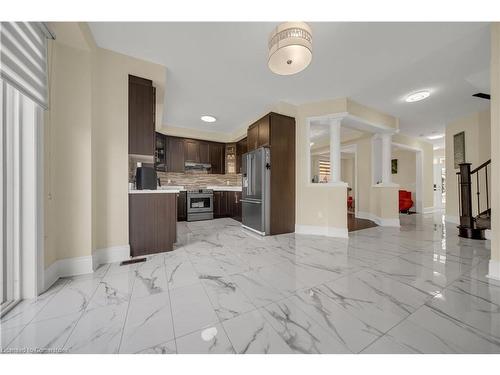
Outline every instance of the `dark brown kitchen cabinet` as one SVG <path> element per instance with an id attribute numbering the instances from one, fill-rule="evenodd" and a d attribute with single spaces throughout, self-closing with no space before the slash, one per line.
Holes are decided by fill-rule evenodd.
<path id="1" fill-rule="evenodd" d="M 129 75 L 128 92 L 128 127 L 129 149 L 129 154 L 148 155 L 154 156 L 155 152 L 155 89 L 151 80 Z"/>
<path id="2" fill-rule="evenodd" d="M 262 146 L 270 146 L 270 120 L 269 115 L 259 120 L 253 124 L 248 128 L 247 135 L 247 151 L 250 151 Z"/>
<path id="3" fill-rule="evenodd" d="M 165 135 L 160 133 L 155 133 L 155 143 L 156 141 L 155 153 L 154 166 L 157 171 L 163 171 L 163 172 L 167 171 L 166 157 L 167 145 L 167 139 Z"/>
<path id="4" fill-rule="evenodd" d="M 171 137 L 167 136 L 167 140 L 166 145 L 167 148 L 166 153 L 166 163 L 168 172 L 176 172 L 181 173 L 185 171 L 185 146 L 183 138 Z"/>
<path id="5" fill-rule="evenodd" d="M 251 151 L 261 146 L 270 146 L 271 160 L 270 197 L 270 234 L 274 235 L 278 234 L 294 232 L 295 228 L 295 118 L 271 112 L 257 121 L 248 128 L 247 137 L 247 151 Z"/>
<path id="6" fill-rule="evenodd" d="M 166 193 L 142 193 L 140 194 L 129 194 L 129 238 L 131 255 L 132 257 L 162 252 L 173 251 L 173 245 L 176 241 L 177 232 L 177 198 L 176 194 Z"/>
<path id="7" fill-rule="evenodd" d="M 243 154 L 247 152 L 247 138 L 244 138 L 236 143 L 236 173 L 241 173 L 242 157 Z"/>
<path id="8" fill-rule="evenodd" d="M 200 154 L 199 143 L 197 140 L 185 139 L 184 143 L 185 147 L 185 160 L 186 162 L 190 162 L 199 163 L 200 161 Z"/>
<path id="9" fill-rule="evenodd" d="M 210 164 L 209 149 L 209 143 L 207 142 L 200 141 L 199 144 L 199 162 L 205 164 Z"/>
<path id="10" fill-rule="evenodd" d="M 247 151 L 250 151 L 255 149 L 258 148 L 259 139 L 259 124 L 255 123 L 248 128 L 247 135 Z"/>
<path id="11" fill-rule="evenodd" d="M 214 191 L 214 218 L 230 217 L 236 220 L 241 221 L 241 192 L 225 191 Z"/>
<path id="12" fill-rule="evenodd" d="M 258 129 L 258 147 L 265 146 L 269 146 L 270 142 L 270 122 L 268 118 L 264 118 L 259 122 Z"/>
<path id="13" fill-rule="evenodd" d="M 209 143 L 209 149 L 210 163 L 212 167 L 210 172 L 213 174 L 225 174 L 225 145 L 222 143 Z"/>
<path id="14" fill-rule="evenodd" d="M 177 221 L 186 221 L 187 219 L 187 193 L 186 191 L 182 191 L 177 194 Z"/>
<path id="15" fill-rule="evenodd" d="M 225 144 L 221 143 L 168 136 L 165 136 L 166 157 L 166 172 L 179 172 L 181 173 L 185 171 L 185 162 L 212 164 L 209 173 L 224 174 L 225 168 Z"/>
<path id="16" fill-rule="evenodd" d="M 224 191 L 214 191 L 213 196 L 214 219 L 215 218 L 219 218 L 226 217 L 227 215 L 227 197 Z"/>
<path id="17" fill-rule="evenodd" d="M 241 221 L 241 192 L 233 191 L 227 191 L 229 192 L 225 192 L 227 205 L 227 216 L 239 221 Z"/>

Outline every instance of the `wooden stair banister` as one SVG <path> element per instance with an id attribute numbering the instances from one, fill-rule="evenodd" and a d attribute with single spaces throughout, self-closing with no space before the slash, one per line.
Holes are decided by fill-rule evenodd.
<path id="1" fill-rule="evenodd" d="M 458 226 L 459 230 L 459 236 L 474 239 L 484 239 L 484 229 L 487 229 L 489 225 L 489 218 L 491 215 L 489 192 L 488 166 L 492 163 L 490 159 L 471 171 L 471 163 L 463 163 L 459 164 L 459 172 L 457 172 L 459 203 L 460 226 Z M 486 209 L 482 211 L 481 200 L 481 182 L 480 175 L 484 170 L 486 197 Z M 472 190 L 474 181 L 475 182 L 477 206 L 477 213 L 474 215 L 473 197 Z"/>

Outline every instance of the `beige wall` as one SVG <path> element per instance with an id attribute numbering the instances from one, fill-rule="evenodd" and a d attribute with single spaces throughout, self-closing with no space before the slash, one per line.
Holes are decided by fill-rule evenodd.
<path id="1" fill-rule="evenodd" d="M 446 145 L 445 150 L 446 156 L 446 178 L 447 182 L 446 195 L 446 211 L 447 219 L 454 222 L 458 221 L 458 190 L 456 173 L 459 169 L 455 169 L 454 164 L 453 138 L 455 134 L 465 131 L 465 152 L 466 162 L 472 163 L 471 168 L 475 168 L 490 158 L 491 150 L 490 138 L 491 134 L 490 117 L 490 110 L 486 111 L 478 112 L 473 113 L 447 124 L 446 129 Z"/>
<path id="2" fill-rule="evenodd" d="M 48 266 L 58 259 L 90 255 L 91 251 L 91 122 L 91 63 L 89 50 L 81 49 L 81 45 L 75 43 L 76 48 L 66 43 L 50 41 L 48 50 L 49 90 L 50 99 L 49 110 L 45 112 L 44 127 L 45 144 L 44 148 L 45 180 L 45 264 Z"/>
<path id="3" fill-rule="evenodd" d="M 156 90 L 156 123 L 161 123 L 162 119 L 165 88 L 166 69 L 162 66 L 99 48 L 94 52 L 92 97 L 93 101 L 92 146 L 93 186 L 93 250 L 119 246 L 128 246 L 128 75 L 131 74 L 152 80 Z"/>
<path id="4" fill-rule="evenodd" d="M 345 112 L 346 108 L 346 99 L 339 99 L 318 103 L 312 103 L 300 106 L 296 108 L 281 108 L 280 113 L 296 117 L 296 224 L 307 226 L 338 228 L 343 229 L 347 228 L 347 222 L 346 187 L 325 186 L 322 184 L 312 184 L 309 180 L 307 163 L 309 148 L 309 142 L 306 132 L 306 122 L 308 117 Z"/>
<path id="5" fill-rule="evenodd" d="M 342 158 L 341 163 L 341 181 L 346 182 L 351 189 L 352 196 L 355 196 L 355 161 L 354 157 L 349 157 L 351 158 Z"/>
<path id="6" fill-rule="evenodd" d="M 416 201 L 416 153 L 411 151 L 400 149 L 392 152 L 392 159 L 398 159 L 398 171 L 396 174 L 392 174 L 392 182 L 398 184 L 400 189 L 410 191 L 415 205 Z"/>
<path id="7" fill-rule="evenodd" d="M 370 191 L 370 213 L 378 218 L 385 220 L 399 220 L 399 212 L 398 187 L 383 187 L 373 186 Z"/>
<path id="8" fill-rule="evenodd" d="M 372 173 L 371 168 L 372 158 L 371 154 L 372 150 L 371 141 L 371 134 L 365 137 L 346 144 L 356 144 L 357 160 L 357 188 L 358 190 L 356 206 L 358 211 L 368 213 L 371 211 L 370 202 L 372 183 Z"/>
<path id="9" fill-rule="evenodd" d="M 397 134 L 392 137 L 392 142 L 395 144 L 403 145 L 415 150 L 421 150 L 422 154 L 422 206 L 425 211 L 433 208 L 434 204 L 433 177 L 433 147 L 431 143 L 423 141 L 419 139 L 399 134 Z"/>
<path id="10" fill-rule="evenodd" d="M 90 256 L 94 250 L 116 246 L 128 246 L 128 73 L 151 79 L 156 87 L 157 111 L 156 121 L 161 123 L 164 99 L 166 69 L 162 66 L 129 57 L 96 47 L 86 24 L 72 23 L 54 23 L 50 26 L 58 36 L 58 40 L 49 42 L 49 79 L 50 107 L 45 116 L 45 267 L 57 260 L 73 257 Z"/>

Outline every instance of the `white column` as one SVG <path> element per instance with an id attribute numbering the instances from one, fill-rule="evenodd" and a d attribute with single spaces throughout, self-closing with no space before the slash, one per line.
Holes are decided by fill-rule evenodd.
<path id="1" fill-rule="evenodd" d="M 381 133 L 382 145 L 382 151 L 381 155 L 382 159 L 381 161 L 382 167 L 382 183 L 388 185 L 392 183 L 391 168 L 391 152 L 392 134 Z"/>
<path id="2" fill-rule="evenodd" d="M 341 118 L 330 119 L 330 175 L 330 182 L 335 183 L 341 182 L 341 145 L 340 134 Z"/>

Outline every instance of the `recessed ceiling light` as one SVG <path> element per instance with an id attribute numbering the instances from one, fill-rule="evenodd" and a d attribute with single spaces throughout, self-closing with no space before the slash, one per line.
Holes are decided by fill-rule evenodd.
<path id="1" fill-rule="evenodd" d="M 216 118 L 212 116 L 208 115 L 203 115 L 202 117 L 201 115 L 201 120 L 205 122 L 211 123 L 216 122 Z"/>
<path id="2" fill-rule="evenodd" d="M 423 91 L 419 91 L 408 95 L 405 100 L 407 101 L 405 102 L 415 102 L 423 100 L 429 97 L 430 96 L 430 92 L 425 90 Z"/>
<path id="3" fill-rule="evenodd" d="M 435 134 L 437 135 L 433 135 L 427 136 L 428 139 L 433 140 L 439 139 L 444 137 L 446 135 L 442 134 Z"/>

